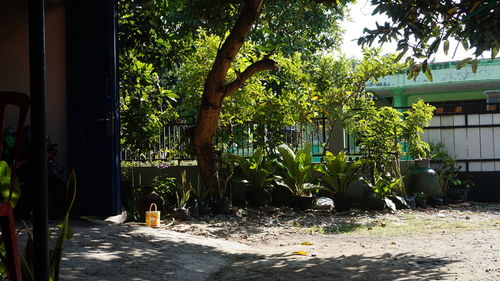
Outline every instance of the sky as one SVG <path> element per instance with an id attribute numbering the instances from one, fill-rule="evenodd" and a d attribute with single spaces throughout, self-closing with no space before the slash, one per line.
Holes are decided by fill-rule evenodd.
<path id="1" fill-rule="evenodd" d="M 349 57 L 362 58 L 362 51 L 361 47 L 357 45 L 357 39 L 363 35 L 363 29 L 366 27 L 373 30 L 376 27 L 375 22 L 383 23 L 388 20 L 388 18 L 379 14 L 372 16 L 371 14 L 375 7 L 370 5 L 371 0 L 358 0 L 357 3 L 351 6 L 351 21 L 347 20 L 342 23 L 342 28 L 346 31 L 344 38 L 342 52 Z M 450 51 L 446 56 L 440 46 L 439 52 L 432 58 L 437 62 L 460 60 L 469 57 L 473 57 L 473 50 L 465 51 L 463 47 L 459 46 L 454 58 L 452 56 L 458 41 L 450 40 Z M 383 54 L 393 52 L 396 50 L 396 45 L 395 41 L 390 43 L 385 43 L 383 47 Z M 488 53 L 483 54 L 484 58 L 490 58 L 490 54 Z M 371 46 L 375 46 L 376 42 L 375 43 Z"/>

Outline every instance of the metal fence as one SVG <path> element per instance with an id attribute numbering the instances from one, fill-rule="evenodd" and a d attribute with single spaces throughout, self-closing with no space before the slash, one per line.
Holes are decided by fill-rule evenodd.
<path id="1" fill-rule="evenodd" d="M 245 157 L 250 157 L 257 148 L 263 146 L 271 148 L 283 143 L 290 145 L 294 148 L 298 148 L 302 147 L 306 144 L 312 144 L 313 155 L 317 162 L 323 153 L 324 146 L 327 142 L 329 132 L 325 117 L 315 119 L 309 123 L 299 124 L 276 129 L 265 125 L 252 123 L 246 123 L 219 128 L 216 137 L 216 147 L 221 150 L 228 151 L 234 154 Z M 152 146 L 150 152 L 146 155 L 139 155 L 127 150 L 121 150 L 121 160 L 126 161 L 169 160 L 194 160 L 190 137 L 193 128 L 195 124 L 194 117 L 185 117 L 165 126 L 158 135 L 158 145 Z"/>
<path id="2" fill-rule="evenodd" d="M 425 142 L 444 143 L 448 151 L 462 167 L 462 171 L 500 171 L 500 103 L 463 103 L 434 104 L 436 108 L 435 115 L 422 136 Z M 257 148 L 263 146 L 272 148 L 281 143 L 285 143 L 295 148 L 303 147 L 307 143 L 312 144 L 314 160 L 318 162 L 325 149 L 328 149 L 329 126 L 325 117 L 315 119 L 310 123 L 299 124 L 276 129 L 261 124 L 247 123 L 219 128 L 216 138 L 216 148 L 249 158 Z M 125 161 L 165 160 L 194 160 L 190 139 L 191 132 L 195 123 L 194 117 L 185 117 L 165 126 L 158 135 L 158 145 L 151 147 L 151 151 L 146 155 L 138 155 L 126 150 L 122 150 L 121 159 Z M 360 148 L 356 145 L 356 137 L 345 133 L 345 152 L 354 158 L 360 155 Z M 409 108 L 397 108 L 403 110 Z"/>
<path id="3" fill-rule="evenodd" d="M 189 116 L 180 118 L 171 123 L 166 125 L 158 134 L 158 144 L 151 147 L 149 152 L 146 155 L 132 152 L 132 151 L 125 149 L 121 149 L 121 161 L 128 161 L 164 160 L 192 160 L 194 159 L 191 152 L 190 133 L 195 123 L 194 116 Z"/>

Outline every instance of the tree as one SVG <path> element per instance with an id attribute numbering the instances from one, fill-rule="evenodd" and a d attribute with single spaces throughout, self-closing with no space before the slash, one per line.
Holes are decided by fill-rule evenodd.
<path id="1" fill-rule="evenodd" d="M 274 5 L 278 3 L 284 3 L 290 1 L 273 1 L 267 2 L 263 0 L 246 0 L 240 7 L 238 15 L 231 30 L 225 39 L 218 51 L 211 69 L 208 74 L 205 82 L 198 115 L 197 123 L 193 132 L 192 141 L 195 153 L 197 157 L 200 172 L 205 182 L 211 184 L 216 168 L 216 158 L 215 160 L 213 141 L 217 128 L 223 100 L 244 86 L 248 79 L 258 73 L 263 71 L 276 69 L 277 65 L 275 61 L 270 58 L 271 53 L 263 55 L 259 60 L 252 63 L 240 73 L 238 73 L 236 78 L 228 82 L 226 77 L 231 66 L 242 46 L 247 39 L 252 28 L 256 23 L 260 14 L 265 13 L 264 4 L 269 5 Z M 291 7 L 300 7 L 305 8 L 309 5 L 323 5 L 318 3 L 324 3 L 339 7 L 340 0 L 317 0 L 312 2 L 308 1 L 293 1 Z M 268 23 L 260 25 L 265 27 L 271 25 Z M 284 29 L 283 32 L 290 33 L 290 30 Z"/>
<path id="2" fill-rule="evenodd" d="M 329 131 L 327 142 L 329 144 L 334 132 L 333 128 L 337 122 L 344 122 L 355 117 L 360 110 L 364 110 L 371 107 L 373 102 L 374 96 L 366 90 L 366 83 L 370 82 L 376 83 L 378 79 L 387 75 L 393 74 L 403 70 L 404 65 L 396 63 L 396 56 L 392 54 L 388 55 L 380 55 L 381 49 L 364 49 L 363 60 L 359 61 L 342 57 L 336 58 L 329 56 L 324 56 L 320 57 L 313 67 L 310 67 L 310 76 L 316 89 L 316 96 L 314 98 L 316 104 L 313 108 L 316 112 L 320 112 L 328 119 Z"/>
<path id="3" fill-rule="evenodd" d="M 203 92 L 203 85 L 210 69 L 206 62 L 212 60 L 229 33 L 229 28 L 237 19 L 243 6 L 240 0 L 211 1 L 199 0 L 119 0 L 120 81 L 122 128 L 122 141 L 124 146 L 137 152 L 146 152 L 158 141 L 155 136 L 164 124 L 175 117 L 180 108 L 182 114 L 193 114 L 200 103 L 198 92 Z M 237 73 L 241 73 L 251 64 L 269 53 L 290 55 L 297 51 L 306 54 L 312 54 L 322 50 L 327 51 L 339 46 L 341 32 L 336 23 L 342 13 L 332 12 L 323 5 L 312 5 L 307 1 L 272 0 L 260 14 L 261 19 L 253 25 L 245 47 L 239 51 L 240 56 L 235 59 L 225 79 L 234 81 Z M 260 81 L 246 80 L 244 89 L 236 91 L 227 102 L 221 120 L 241 121 L 257 112 L 255 104 L 265 99 L 276 108 L 285 109 L 285 105 L 277 103 L 263 94 L 270 88 Z M 246 101 L 249 110 L 243 114 L 241 110 Z M 316 35 L 319 40 L 308 40 Z M 249 98 L 253 94 L 260 98 Z M 186 105 L 190 106 L 186 111 Z"/>
<path id="4" fill-rule="evenodd" d="M 392 22 L 386 22 L 381 25 L 377 23 L 377 28 L 373 30 L 365 29 L 366 35 L 358 40 L 358 44 L 362 45 L 366 44 L 370 45 L 377 39 L 380 44 L 396 40 L 401 58 L 410 50 L 414 53 L 406 58 L 411 65 L 408 72 L 408 78 L 415 78 L 421 71 L 432 81 L 432 76 L 427 60 L 442 46 L 444 52 L 448 53 L 450 46 L 449 38 L 454 38 L 466 49 L 475 48 L 474 54 L 476 58 L 486 51 L 491 51 L 491 58 L 495 58 L 500 48 L 500 2 L 496 0 L 431 0 L 425 1 L 415 0 L 407 1 L 371 0 L 372 5 L 377 6 L 372 14 L 386 14 Z M 467 64 L 471 65 L 473 72 L 477 70 L 477 59 L 467 58 L 457 65 L 458 70 Z M 415 61 L 419 58 L 426 59 L 419 63 Z"/>
<path id="5" fill-rule="evenodd" d="M 354 116 L 347 121 L 347 131 L 356 136 L 357 143 L 360 147 L 363 158 L 367 159 L 370 172 L 368 173 L 367 178 L 371 185 L 376 186 L 377 176 L 388 173 L 399 180 L 397 184 L 399 195 L 405 195 L 405 191 L 400 168 L 400 162 L 401 156 L 411 156 L 413 159 L 425 157 L 429 150 L 429 145 L 421 140 L 421 135 L 425 126 L 427 126 L 429 121 L 433 115 L 434 107 L 420 100 L 411 107 L 411 109 L 404 112 L 401 112 L 394 108 L 389 106 L 385 106 L 379 107 L 375 106 L 373 101 L 361 110 L 356 111 Z M 404 146 L 409 145 L 409 150 L 405 151 Z"/>

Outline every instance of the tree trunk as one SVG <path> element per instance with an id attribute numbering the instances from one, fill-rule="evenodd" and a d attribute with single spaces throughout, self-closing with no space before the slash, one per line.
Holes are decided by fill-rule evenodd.
<path id="1" fill-rule="evenodd" d="M 192 137 L 192 141 L 195 153 L 197 158 L 201 176 L 206 186 L 210 188 L 213 186 L 217 164 L 214 152 L 214 138 L 218 125 L 223 99 L 244 86 L 245 81 L 258 72 L 276 68 L 275 62 L 266 57 L 263 59 L 252 64 L 233 81 L 226 85 L 226 76 L 233 61 L 247 37 L 250 30 L 256 21 L 260 12 L 262 4 L 264 0 L 247 0 L 243 6 L 233 28 L 218 52 L 211 70 L 206 78 L 196 125 Z"/>

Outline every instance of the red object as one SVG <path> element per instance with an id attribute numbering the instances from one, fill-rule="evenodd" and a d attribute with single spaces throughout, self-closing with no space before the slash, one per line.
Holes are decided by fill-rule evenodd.
<path id="1" fill-rule="evenodd" d="M 0 158 L 2 157 L 3 147 L 3 125 L 6 105 L 13 105 L 19 107 L 19 115 L 16 133 L 15 143 L 10 163 L 11 169 L 11 181 L 9 185 L 9 195 L 6 202 L 0 202 L 0 223 L 2 231 L 2 237 L 6 252 L 6 257 L 8 276 L 8 280 L 18 281 L 22 281 L 22 276 L 20 263 L 19 252 L 16 235 L 14 215 L 11 203 L 13 188 L 14 187 L 17 162 L 21 148 L 25 121 L 29 106 L 30 106 L 30 98 L 26 94 L 14 92 L 0 92 Z"/>

